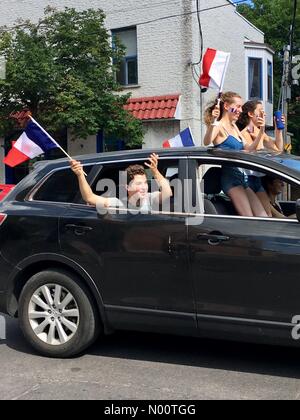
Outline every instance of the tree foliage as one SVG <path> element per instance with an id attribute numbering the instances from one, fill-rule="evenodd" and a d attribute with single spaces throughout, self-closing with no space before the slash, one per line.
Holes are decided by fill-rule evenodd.
<path id="1" fill-rule="evenodd" d="M 238 11 L 265 33 L 265 41 L 272 46 L 276 52 L 274 61 L 275 79 L 274 77 L 275 105 L 277 106 L 282 78 L 283 64 L 283 50 L 285 46 L 289 44 L 290 38 L 290 31 L 293 19 L 294 11 L 294 0 L 253 0 L 251 5 L 247 4 L 238 6 Z M 292 100 L 289 107 L 289 120 L 288 118 L 289 129 L 295 136 L 293 151 L 300 154 L 300 88 L 293 86 L 292 91 Z M 296 15 L 296 21 L 294 37 L 294 56 L 300 56 L 300 6 L 298 0 L 298 7 Z M 299 84 L 300 82 L 300 71 L 299 73 Z"/>
<path id="2" fill-rule="evenodd" d="M 6 58 L 6 80 L 0 80 L 0 134 L 6 134 L 11 127 L 12 122 L 7 118 L 10 113 L 26 108 L 50 131 L 57 131 L 67 126 L 76 137 L 85 138 L 103 129 L 107 135 L 117 136 L 125 141 L 128 147 L 140 146 L 143 138 L 141 123 L 122 108 L 129 96 L 122 95 L 114 77 L 116 67 L 124 54 L 123 47 L 116 41 L 113 47 L 109 34 L 104 25 L 105 16 L 102 10 L 88 10 L 81 12 L 68 8 L 61 12 L 47 7 L 44 17 L 36 24 L 26 21 L 19 22 L 12 30 L 5 27 L 0 29 L 0 55 Z"/>

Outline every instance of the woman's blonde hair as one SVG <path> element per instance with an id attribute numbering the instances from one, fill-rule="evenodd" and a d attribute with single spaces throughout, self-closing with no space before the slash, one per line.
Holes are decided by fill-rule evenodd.
<path id="1" fill-rule="evenodd" d="M 224 93 L 221 95 L 220 102 L 220 116 L 218 120 L 219 120 L 223 117 L 224 111 L 224 104 L 226 103 L 231 104 L 233 103 L 235 98 L 242 98 L 240 95 L 234 92 L 229 91 L 229 92 Z M 218 99 L 217 97 L 215 101 L 210 103 L 205 111 L 204 118 L 205 124 L 208 126 L 213 123 L 214 119 L 212 115 L 213 110 L 214 110 L 218 103 Z"/>

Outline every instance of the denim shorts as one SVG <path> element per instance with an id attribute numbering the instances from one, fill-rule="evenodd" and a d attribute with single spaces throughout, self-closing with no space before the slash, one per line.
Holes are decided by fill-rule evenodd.
<path id="1" fill-rule="evenodd" d="M 234 167 L 226 167 L 222 169 L 222 171 L 221 184 L 223 192 L 227 195 L 232 188 L 238 187 L 242 187 L 246 190 L 249 186 L 247 180 L 248 177 L 241 171 L 238 168 Z"/>
<path id="2" fill-rule="evenodd" d="M 256 193 L 260 192 L 264 192 L 265 191 L 263 187 L 261 177 L 251 176 L 253 175 L 249 176 L 248 177 L 248 184 L 251 189 Z"/>

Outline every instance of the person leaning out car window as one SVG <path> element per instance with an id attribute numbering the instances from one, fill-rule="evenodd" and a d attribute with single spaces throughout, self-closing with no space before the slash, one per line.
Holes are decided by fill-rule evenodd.
<path id="1" fill-rule="evenodd" d="M 126 187 L 128 195 L 128 206 L 131 208 L 137 208 L 142 211 L 151 211 L 155 205 L 162 203 L 172 197 L 172 191 L 169 183 L 160 172 L 158 169 L 158 162 L 159 158 L 157 154 L 152 154 L 149 158 L 149 163 L 144 163 L 151 171 L 161 191 L 150 193 L 146 174 L 144 166 L 140 165 L 131 165 L 126 169 L 127 177 L 127 183 Z M 105 197 L 94 194 L 86 179 L 81 163 L 75 160 L 70 161 L 71 168 L 77 177 L 81 194 L 84 201 L 89 204 L 95 206 L 99 206 L 100 208 L 125 207 L 124 203 L 116 197 Z"/>

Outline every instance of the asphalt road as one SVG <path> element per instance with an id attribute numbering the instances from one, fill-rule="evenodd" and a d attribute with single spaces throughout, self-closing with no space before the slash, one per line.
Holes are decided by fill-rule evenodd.
<path id="1" fill-rule="evenodd" d="M 171 400 L 236 399 L 300 399 L 300 350 L 293 349 L 233 343 L 150 334 L 120 333 L 101 339 L 81 357 L 69 360 L 56 360 L 43 358 L 34 353 L 24 340 L 16 321 L 8 319 L 6 340 L 0 340 L 0 400 L 81 399 L 115 399 L 120 400 L 137 399 Z"/>

